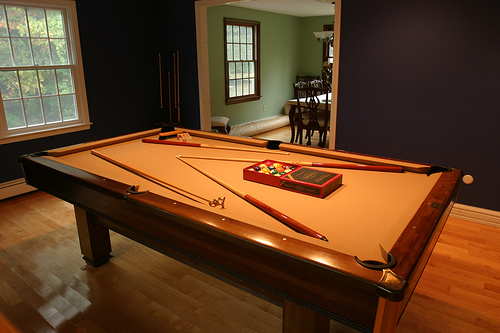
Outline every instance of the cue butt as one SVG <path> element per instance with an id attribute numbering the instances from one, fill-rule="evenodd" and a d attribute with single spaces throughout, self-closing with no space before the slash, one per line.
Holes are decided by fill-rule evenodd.
<path id="1" fill-rule="evenodd" d="M 316 238 L 321 240 L 328 241 L 326 237 L 286 215 L 273 208 L 253 197 L 247 194 L 244 197 L 244 199 L 265 212 L 274 217 L 287 226 L 297 232 Z"/>

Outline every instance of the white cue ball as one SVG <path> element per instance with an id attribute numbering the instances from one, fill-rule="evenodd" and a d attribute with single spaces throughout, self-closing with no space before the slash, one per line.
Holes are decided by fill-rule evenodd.
<path id="1" fill-rule="evenodd" d="M 474 178 L 470 175 L 464 175 L 462 179 L 465 184 L 472 184 L 474 180 Z"/>

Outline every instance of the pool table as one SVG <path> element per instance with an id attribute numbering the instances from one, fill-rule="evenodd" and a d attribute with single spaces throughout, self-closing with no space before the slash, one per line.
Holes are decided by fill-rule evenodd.
<path id="1" fill-rule="evenodd" d="M 267 141 L 215 133 L 177 128 L 191 135 L 190 143 L 200 143 L 202 147 L 144 143 L 143 139 L 160 139 L 158 129 L 21 156 L 20 160 L 27 184 L 74 204 L 81 249 L 85 262 L 96 267 L 106 263 L 111 257 L 110 229 L 149 247 L 283 306 L 283 332 L 327 332 L 331 318 L 362 331 L 393 332 L 417 283 L 456 199 L 461 176 L 461 170 L 400 160 L 286 143 L 282 143 L 272 149 Z M 310 167 L 343 175 L 342 185 L 323 199 L 243 179 L 243 170 L 253 164 L 244 159 L 311 162 L 332 162 L 342 164 L 337 168 Z M 324 235 L 328 242 L 296 231 L 199 171 L 203 171 L 267 204 L 274 209 Z M 368 171 L 342 167 L 360 164 L 403 167 L 403 172 Z M 91 151 L 97 151 L 139 171 L 133 172 L 95 155 Z M 224 207 L 211 205 L 198 197 L 212 199 L 225 198 Z M 173 188 L 138 174 L 143 173 L 168 182 Z M 249 151 L 215 148 L 245 148 Z M 166 141 L 178 142 L 176 137 Z M 182 161 L 189 161 L 196 169 Z"/>

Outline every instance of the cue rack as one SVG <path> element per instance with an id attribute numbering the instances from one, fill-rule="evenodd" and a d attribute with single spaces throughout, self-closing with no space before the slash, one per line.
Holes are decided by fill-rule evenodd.
<path id="1" fill-rule="evenodd" d="M 179 50 L 173 53 L 173 64 L 172 71 L 167 71 L 168 104 L 168 119 L 164 119 L 162 126 L 163 125 L 170 125 L 174 126 L 181 127 L 181 114 L 180 91 L 179 79 L 180 75 L 179 64 Z M 166 112 L 163 98 L 163 84 L 162 61 L 162 55 L 163 54 L 159 53 L 159 78 L 160 100 L 160 106 L 163 116 Z"/>

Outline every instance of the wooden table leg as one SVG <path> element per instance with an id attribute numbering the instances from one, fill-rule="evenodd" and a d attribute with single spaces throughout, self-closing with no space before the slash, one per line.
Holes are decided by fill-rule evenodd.
<path id="1" fill-rule="evenodd" d="M 290 143 L 294 143 L 295 141 L 295 113 L 296 105 L 291 105 L 289 113 L 289 119 L 291 130 L 291 138 Z"/>
<path id="2" fill-rule="evenodd" d="M 399 316 L 399 310 L 401 303 L 399 302 L 392 302 L 387 300 L 383 298 L 379 298 L 379 300 L 373 332 L 376 333 L 391 333 L 395 332 Z"/>
<path id="3" fill-rule="evenodd" d="M 282 333 L 324 333 L 329 331 L 330 319 L 324 316 L 297 304 L 287 300 L 284 300 L 283 307 L 283 314 Z"/>
<path id="4" fill-rule="evenodd" d="M 74 206 L 77 227 L 79 238 L 81 251 L 84 257 L 83 258 L 88 264 L 94 267 L 100 266 L 108 262 L 111 257 L 111 246 L 109 233 L 109 229 L 95 222 L 95 218 L 92 214 L 81 208 Z"/>

